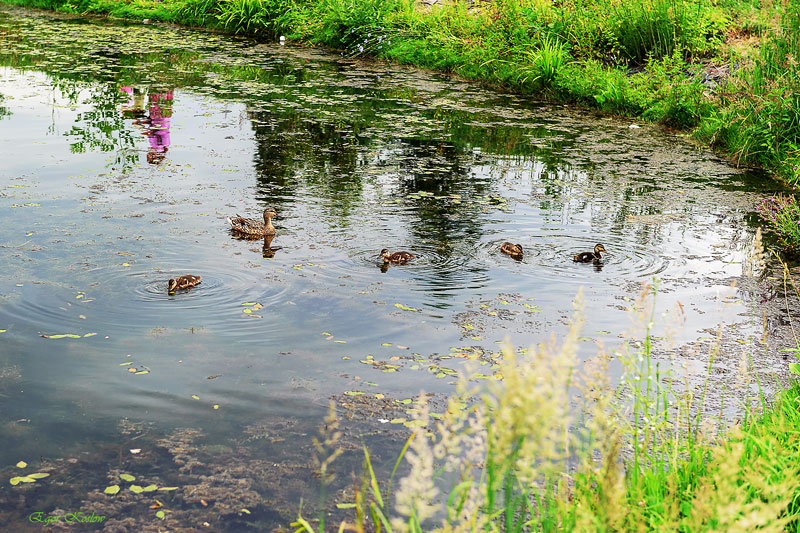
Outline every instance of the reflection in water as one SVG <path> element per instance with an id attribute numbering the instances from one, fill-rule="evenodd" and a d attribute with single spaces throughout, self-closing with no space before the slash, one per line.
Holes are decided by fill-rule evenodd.
<path id="1" fill-rule="evenodd" d="M 170 143 L 170 122 L 172 114 L 173 96 L 173 90 L 155 91 L 147 95 L 146 90 L 137 87 L 123 86 L 120 90 L 130 95 L 130 100 L 122 106 L 124 117 L 133 119 L 132 124 L 143 130 L 142 134 L 148 137 L 149 147 L 147 154 L 147 163 L 152 164 L 160 164 L 164 159 Z M 144 103 L 147 98 L 149 106 L 145 112 Z"/>
<path id="2" fill-rule="evenodd" d="M 267 530 L 294 517 L 298 500 L 314 500 L 310 441 L 331 397 L 348 420 L 345 472 L 360 465 L 360 436 L 378 441 L 388 470 L 408 434 L 403 426 L 379 422 L 407 417 L 405 400 L 424 390 L 446 394 L 471 349 L 493 355 L 505 337 L 522 347 L 559 333 L 578 285 L 587 288 L 586 337 L 614 346 L 626 318 L 625 299 L 656 274 L 663 279 L 660 306 L 684 305 L 692 320 L 678 341 L 693 341 L 719 320 L 718 295 L 729 297 L 728 308 L 744 331 L 745 304 L 729 284 L 738 279 L 756 180 L 650 127 L 630 131 L 626 124 L 541 105 L 433 75 L 186 30 L 128 26 L 0 10 L 0 116 L 0 240 L 8 253 L 0 254 L 0 395 L 0 453 L 5 465 L 33 457 L 79 457 L 78 462 L 56 461 L 53 471 L 74 484 L 40 485 L 23 500 L 0 497 L 0 513 L 16 526 L 33 510 L 93 508 L 120 521 L 108 527 L 138 528 L 153 516 L 119 507 L 101 491 L 124 470 L 159 486 L 181 485 L 171 500 L 165 530 L 208 521 L 219 531 Z M 258 214 L 273 206 L 283 216 L 276 236 L 232 239 L 224 220 L 231 211 Z M 590 250 L 600 239 L 614 252 L 591 265 L 572 262 L 577 250 Z M 167 281 L 189 272 L 202 276 L 202 283 L 170 298 Z M 410 250 L 416 259 L 390 268 L 378 255 L 381 247 Z M 525 255 L 515 262 L 500 250 L 504 242 L 519 243 Z M 584 342 L 580 355 L 592 354 L 593 344 Z M 334 492 L 349 483 L 342 475 Z"/>

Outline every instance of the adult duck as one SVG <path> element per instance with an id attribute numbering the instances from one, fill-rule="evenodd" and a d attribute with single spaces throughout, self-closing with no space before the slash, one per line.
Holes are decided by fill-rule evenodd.
<path id="1" fill-rule="evenodd" d="M 591 262 L 598 262 L 602 258 L 601 253 L 602 252 L 608 253 L 607 252 L 603 245 L 599 243 L 595 245 L 593 252 L 582 252 L 574 256 L 573 259 L 574 262 L 586 263 Z"/>
<path id="2" fill-rule="evenodd" d="M 510 242 L 503 242 L 500 247 L 500 251 L 508 255 L 517 260 L 521 260 L 523 256 L 523 250 L 521 244 L 514 244 Z"/>
<path id="3" fill-rule="evenodd" d="M 260 236 L 275 235 L 276 231 L 275 227 L 271 224 L 271 219 L 277 215 L 276 211 L 272 208 L 268 207 L 263 211 L 263 221 L 251 218 L 245 218 L 237 214 L 235 217 L 228 217 L 227 221 L 231 226 L 231 230 L 236 233 L 246 236 Z"/>
<path id="4" fill-rule="evenodd" d="M 200 283 L 201 281 L 201 276 L 197 275 L 184 275 L 176 278 L 169 279 L 168 284 L 168 293 L 172 294 L 177 290 L 188 289 Z"/>

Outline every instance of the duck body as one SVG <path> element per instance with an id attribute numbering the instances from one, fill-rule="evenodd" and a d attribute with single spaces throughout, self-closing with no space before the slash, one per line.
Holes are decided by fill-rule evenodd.
<path id="1" fill-rule="evenodd" d="M 380 256 L 385 264 L 390 263 L 405 263 L 416 257 L 415 255 L 409 252 L 405 251 L 399 251 L 390 253 L 388 249 L 381 249 Z"/>
<path id="2" fill-rule="evenodd" d="M 172 294 L 177 290 L 188 289 L 200 283 L 202 278 L 198 275 L 184 275 L 177 278 L 173 278 L 169 279 L 168 284 L 168 293 Z"/>
<path id="3" fill-rule="evenodd" d="M 593 252 L 582 252 L 578 254 L 573 257 L 573 261 L 582 263 L 597 262 L 602 258 L 601 252 L 607 252 L 603 245 L 599 243 L 595 245 Z"/>
<path id="4" fill-rule="evenodd" d="M 511 256 L 513 259 L 521 260 L 523 255 L 523 250 L 521 244 L 514 244 L 510 242 L 505 242 L 501 244 L 500 249 L 501 252 Z"/>
<path id="5" fill-rule="evenodd" d="M 235 217 L 228 217 L 227 221 L 231 226 L 231 230 L 235 233 L 245 236 L 255 236 L 257 237 L 271 235 L 275 235 L 276 231 L 275 227 L 271 224 L 271 219 L 277 215 L 276 211 L 272 208 L 266 208 L 263 213 L 263 221 L 251 218 L 246 218 L 237 214 Z"/>

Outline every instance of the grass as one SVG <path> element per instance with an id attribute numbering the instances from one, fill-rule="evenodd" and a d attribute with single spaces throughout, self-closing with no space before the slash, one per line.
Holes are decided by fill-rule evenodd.
<path id="1" fill-rule="evenodd" d="M 518 360 L 510 346 L 487 387 L 463 377 L 445 412 L 434 423 L 423 394 L 417 404 L 416 429 L 398 458 L 405 461 L 408 472 L 398 483 L 379 484 L 365 449 L 364 484 L 355 490 L 352 520 L 339 523 L 338 531 L 398 531 L 409 532 L 448 531 L 796 531 L 800 514 L 800 439 L 800 385 L 780 391 L 770 407 L 762 397 L 758 412 L 745 403 L 745 419 L 723 431 L 718 418 L 709 416 L 704 392 L 695 395 L 671 386 L 652 358 L 655 286 L 647 286 L 631 309 L 641 332 L 614 356 L 602 350 L 582 368 L 577 365 L 576 351 L 583 319 L 581 294 L 576 300 L 570 330 L 561 343 L 538 346 L 531 359 Z M 301 516 L 293 525 L 296 532 L 324 531 L 324 522 L 312 523 Z M 607 367 L 613 358 L 623 365 L 621 384 L 612 387 Z M 749 382 L 748 357 L 744 357 L 738 370 L 740 386 L 746 391 Z M 569 399 L 576 390 L 581 390 L 582 406 L 576 410 Z M 682 312 L 677 310 L 671 319 L 681 321 Z"/>

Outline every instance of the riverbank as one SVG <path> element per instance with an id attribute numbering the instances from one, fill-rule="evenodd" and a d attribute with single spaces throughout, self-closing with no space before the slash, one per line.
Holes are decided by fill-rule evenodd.
<path id="1" fill-rule="evenodd" d="M 726 154 L 735 165 L 763 167 L 794 187 L 800 179 L 800 4 L 755 3 L 739 0 L 684 2 L 673 0 L 640 0 L 622 5 L 606 0 L 551 2 L 532 0 L 504 0 L 471 4 L 441 1 L 417 3 L 407 0 L 231 0 L 219 2 L 212 0 L 2 0 L 11 4 L 73 12 L 201 26 L 231 33 L 329 46 L 353 56 L 371 56 L 455 74 L 524 94 L 532 94 L 556 102 L 575 104 L 684 130 L 713 149 Z M 800 235 L 791 223 L 785 227 L 764 216 L 765 225 L 780 236 L 779 242 L 787 248 L 800 249 Z M 792 210 L 777 215 L 795 222 L 798 215 Z"/>

